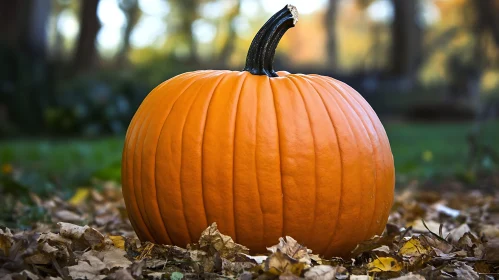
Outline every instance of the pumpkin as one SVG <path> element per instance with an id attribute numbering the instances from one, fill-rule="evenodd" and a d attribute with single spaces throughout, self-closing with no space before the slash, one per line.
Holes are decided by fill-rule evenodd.
<path id="1" fill-rule="evenodd" d="M 384 231 L 394 194 L 394 164 L 389 142 L 383 126 L 374 111 L 358 92 L 344 83 L 325 76 L 275 72 L 272 65 L 276 47 L 285 32 L 296 24 L 298 15 L 295 7 L 288 5 L 269 19 L 257 34 L 250 46 L 244 71 L 207 70 L 184 73 L 165 81 L 150 92 L 134 115 L 127 132 L 122 159 L 122 190 L 130 220 L 139 238 L 156 243 L 183 246 L 197 241 L 202 231 L 215 221 L 220 230 L 256 253 L 264 252 L 266 247 L 277 243 L 280 236 L 291 236 L 315 252 L 327 256 L 346 256 L 358 243 Z"/>

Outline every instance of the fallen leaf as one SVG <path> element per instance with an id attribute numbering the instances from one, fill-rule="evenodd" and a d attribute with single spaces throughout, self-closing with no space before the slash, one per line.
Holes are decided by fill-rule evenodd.
<path id="1" fill-rule="evenodd" d="M 165 274 L 165 272 L 151 272 L 153 273 L 149 273 L 146 275 L 155 280 L 156 279 L 163 279 L 163 277 Z"/>
<path id="2" fill-rule="evenodd" d="M 274 275 L 280 275 L 288 272 L 295 275 L 301 275 L 302 270 L 304 269 L 306 264 L 302 262 L 300 262 L 286 254 L 282 253 L 278 248 L 277 251 L 268 257 L 265 262 L 264 267 L 264 271 L 268 272 Z"/>
<path id="3" fill-rule="evenodd" d="M 370 239 L 365 241 L 358 244 L 352 252 L 351 251 L 352 256 L 357 256 L 365 252 L 368 252 L 379 247 L 384 246 L 388 246 L 392 245 L 395 234 L 391 235 L 389 235 L 375 236 Z"/>
<path id="4" fill-rule="evenodd" d="M 260 264 L 264 262 L 268 257 L 269 256 L 253 256 L 246 254 L 243 253 L 241 254 L 248 258 L 255 261 L 258 264 Z"/>
<path id="5" fill-rule="evenodd" d="M 12 233 L 11 232 L 7 227 L 5 233 L 1 228 L 0 231 L 0 250 L 4 252 L 2 253 L 6 256 L 8 256 L 10 248 L 14 242 Z"/>
<path id="6" fill-rule="evenodd" d="M 465 234 L 471 231 L 470 227 L 466 224 L 463 224 L 458 227 L 450 231 L 446 238 L 448 241 L 452 242 L 456 242 L 460 240 Z"/>
<path id="7" fill-rule="evenodd" d="M 428 230 L 438 235 L 439 234 L 440 226 L 441 224 L 431 220 L 431 221 L 416 220 L 412 225 L 412 228 L 414 231 L 423 233 L 428 232 Z M 448 233 L 448 231 L 444 228 L 442 228 L 442 235 L 444 235 L 440 237 L 444 238 Z"/>
<path id="8" fill-rule="evenodd" d="M 442 270 L 456 277 L 455 278 L 455 279 L 470 280 L 478 280 L 479 276 L 477 272 L 470 266 L 463 262 L 457 261 L 443 268 Z"/>
<path id="9" fill-rule="evenodd" d="M 442 213 L 453 218 L 457 218 L 460 214 L 460 211 L 455 209 L 453 209 L 441 203 L 438 203 L 434 205 L 433 206 L 437 212 Z"/>
<path id="10" fill-rule="evenodd" d="M 371 276 L 367 275 L 351 275 L 349 279 L 352 280 L 370 280 L 375 279 Z"/>
<path id="11" fill-rule="evenodd" d="M 133 263 L 125 257 L 126 253 L 124 250 L 117 248 L 113 246 L 109 246 L 101 251 L 91 250 L 84 253 L 83 256 L 92 256 L 96 257 L 100 260 L 105 264 L 106 268 L 111 269 L 118 267 L 127 268 Z"/>
<path id="12" fill-rule="evenodd" d="M 89 196 L 90 192 L 90 188 L 79 188 L 75 191 L 77 192 L 68 200 L 68 203 L 74 206 L 76 206 L 80 204 L 86 200 Z"/>
<path id="13" fill-rule="evenodd" d="M 373 249 L 372 251 L 376 253 L 377 254 L 381 253 L 384 254 L 390 254 L 390 252 L 391 252 L 389 247 L 385 245 L 381 245 L 383 246 Z"/>
<path id="14" fill-rule="evenodd" d="M 116 247 L 124 250 L 125 248 L 125 240 L 123 236 L 108 236 L 112 241 L 114 246 Z"/>
<path id="15" fill-rule="evenodd" d="M 499 224 L 495 225 L 483 225 L 481 226 L 480 235 L 485 237 L 488 239 L 492 239 L 499 238 Z"/>
<path id="16" fill-rule="evenodd" d="M 68 223 L 60 222 L 58 224 L 60 228 L 60 235 L 65 238 L 72 240 L 77 250 L 83 250 L 89 247 L 94 248 L 99 247 L 104 245 L 105 241 L 105 236 L 95 229 L 91 227 L 87 226 L 80 226 Z"/>
<path id="17" fill-rule="evenodd" d="M 499 262 L 499 238 L 491 240 L 490 240 L 486 243 L 485 254 L 484 258 L 488 261 L 493 262 Z"/>
<path id="18" fill-rule="evenodd" d="M 74 279 L 86 279 L 90 280 L 95 279 L 103 279 L 107 276 L 101 275 L 101 271 L 106 268 L 106 264 L 102 262 L 99 258 L 91 255 L 86 255 L 80 260 L 79 260 L 77 265 L 67 267 L 70 276 Z"/>
<path id="19" fill-rule="evenodd" d="M 417 238 L 413 237 L 410 240 L 405 243 L 399 251 L 399 255 L 400 254 L 405 257 L 412 257 L 424 255 L 428 254 L 428 249 L 423 246 Z"/>
<path id="20" fill-rule="evenodd" d="M 73 239 L 80 239 L 83 235 L 88 226 L 84 226 L 84 227 L 64 222 L 60 222 L 56 224 L 60 227 L 59 231 L 61 236 L 66 238 Z"/>
<path id="21" fill-rule="evenodd" d="M 134 277 L 124 268 L 120 268 L 115 272 L 108 275 L 108 278 L 112 280 L 134 280 Z"/>
<path id="22" fill-rule="evenodd" d="M 395 259 L 391 257 L 380 257 L 367 264 L 368 271 L 371 272 L 397 272 L 401 270 L 402 269 L 402 265 Z"/>
<path id="23" fill-rule="evenodd" d="M 67 210 L 62 210 L 55 212 L 54 215 L 57 218 L 62 221 L 69 222 L 79 222 L 83 221 L 84 218 L 80 215 L 74 212 Z"/>
<path id="24" fill-rule="evenodd" d="M 305 279 L 314 280 L 330 280 L 335 279 L 335 278 L 337 271 L 342 267 L 335 267 L 327 265 L 320 265 L 312 267 L 306 271 L 304 275 Z"/>
<path id="25" fill-rule="evenodd" d="M 392 278 L 392 280 L 425 280 L 426 278 L 421 275 L 417 274 L 413 274 L 412 272 L 410 273 L 396 278 Z"/>
<path id="26" fill-rule="evenodd" d="M 468 252 L 468 256 L 480 258 L 482 258 L 485 252 L 485 248 L 480 239 L 479 239 L 474 235 L 470 232 L 466 232 L 458 241 L 456 246 L 457 246 L 461 248 Z"/>
<path id="27" fill-rule="evenodd" d="M 284 254 L 300 262 L 310 265 L 311 263 L 311 259 L 309 254 L 311 254 L 313 250 L 308 249 L 297 242 L 296 240 L 287 235 L 285 239 L 281 237 L 278 244 L 266 249 L 272 253 L 275 253 L 279 251 Z"/>
<path id="28" fill-rule="evenodd" d="M 221 270 L 224 275 L 229 275 L 234 276 L 238 275 L 242 273 L 246 270 L 250 269 L 256 265 L 252 262 L 248 262 L 230 261 L 224 258 L 222 258 L 222 268 Z"/>
<path id="29" fill-rule="evenodd" d="M 423 245 L 432 247 L 433 249 L 437 249 L 441 252 L 445 254 L 447 254 L 451 252 L 454 248 L 454 246 L 444 239 L 437 238 L 437 237 L 433 235 L 428 234 L 426 235 L 421 235 L 420 237 L 420 241 Z"/>
<path id="30" fill-rule="evenodd" d="M 221 257 L 226 258 L 231 260 L 235 258 L 239 253 L 248 253 L 249 249 L 242 245 L 235 243 L 231 237 L 227 235 L 222 234 L 218 229 L 216 223 L 214 223 L 203 231 L 199 240 L 199 248 L 209 253 L 209 255 L 213 255 L 217 251 Z"/>

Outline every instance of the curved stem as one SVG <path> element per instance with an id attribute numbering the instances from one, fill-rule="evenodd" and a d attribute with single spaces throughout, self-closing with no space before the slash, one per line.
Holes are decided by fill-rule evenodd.
<path id="1" fill-rule="evenodd" d="M 296 8 L 291 5 L 287 5 L 282 9 L 271 17 L 262 27 L 255 36 L 249 48 L 246 60 L 246 65 L 243 71 L 247 71 L 255 75 L 266 75 L 270 77 L 278 77 L 277 73 L 273 70 L 273 62 L 276 48 L 282 37 L 289 28 L 294 27 L 298 19 L 298 13 Z"/>

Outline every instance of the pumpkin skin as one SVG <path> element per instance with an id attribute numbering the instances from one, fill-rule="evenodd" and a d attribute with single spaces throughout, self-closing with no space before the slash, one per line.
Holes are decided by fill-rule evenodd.
<path id="1" fill-rule="evenodd" d="M 360 94 L 343 82 L 328 77 L 280 72 L 278 77 L 253 74 L 247 71 L 232 71 L 208 70 L 184 73 L 168 80 L 157 87 L 146 97 L 133 118 L 127 131 L 122 160 L 122 190 L 130 220 L 139 238 L 161 244 L 171 244 L 183 247 L 198 240 L 202 231 L 215 221 L 222 233 L 230 235 L 235 241 L 248 247 L 255 253 L 264 252 L 266 247 L 276 244 L 279 237 L 289 235 L 316 253 L 326 256 L 346 256 L 360 242 L 383 232 L 392 203 L 394 188 L 394 169 L 393 158 L 384 128 L 373 110 Z"/>

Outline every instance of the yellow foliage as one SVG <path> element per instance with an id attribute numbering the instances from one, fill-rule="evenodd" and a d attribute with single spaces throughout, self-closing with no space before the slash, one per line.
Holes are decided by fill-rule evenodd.
<path id="1" fill-rule="evenodd" d="M 73 196 L 68 202 L 72 205 L 78 205 L 85 201 L 88 197 L 90 193 L 90 189 L 88 188 L 78 188 L 76 192 Z"/>
<path id="2" fill-rule="evenodd" d="M 402 265 L 395 259 L 391 257 L 380 257 L 371 262 L 367 265 L 369 273 L 370 272 L 396 272 L 401 271 L 402 267 Z"/>
<path id="3" fill-rule="evenodd" d="M 428 253 L 428 249 L 424 247 L 418 239 L 414 238 L 413 238 L 404 244 L 404 245 L 399 251 L 400 254 L 404 256 L 411 256 L 409 257 L 415 256 L 419 256 L 424 255 Z"/>
<path id="4" fill-rule="evenodd" d="M 13 168 L 11 164 L 3 164 L 1 168 L 2 173 L 5 174 L 11 174 L 13 170 Z"/>
<path id="5" fill-rule="evenodd" d="M 113 243 L 116 248 L 125 249 L 125 240 L 123 236 L 109 236 Z"/>

